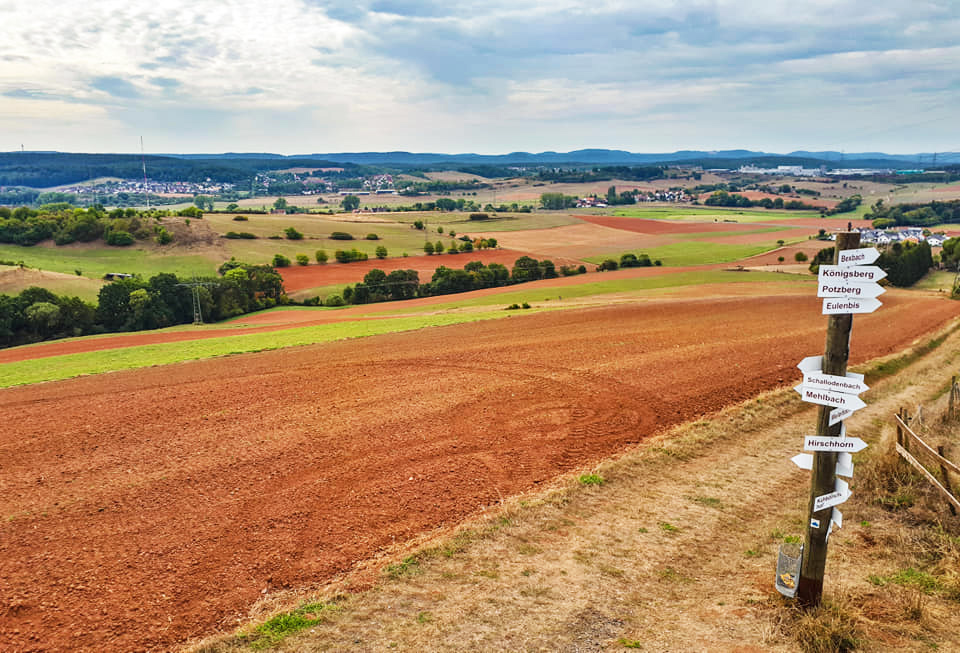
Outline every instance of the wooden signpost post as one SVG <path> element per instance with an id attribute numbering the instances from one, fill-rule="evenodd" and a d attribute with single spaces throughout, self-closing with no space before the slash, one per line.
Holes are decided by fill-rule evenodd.
<path id="1" fill-rule="evenodd" d="M 853 467 L 848 454 L 864 448 L 865 444 L 857 438 L 846 439 L 843 420 L 865 405 L 856 395 L 867 389 L 861 375 L 846 373 L 853 313 L 870 313 L 882 304 L 876 298 L 884 291 L 874 283 L 885 276 L 884 271 L 868 264 L 876 261 L 877 253 L 873 248 L 859 249 L 860 232 L 842 232 L 837 234 L 834 264 L 820 267 L 818 296 L 824 297 L 822 313 L 829 316 L 825 349 L 823 357 L 808 357 L 798 365 L 804 374 L 804 383 L 797 388 L 804 401 L 819 404 L 816 435 L 805 438 L 805 449 L 812 452 L 812 460 L 806 455 L 795 456 L 794 463 L 812 470 L 806 533 L 795 596 L 802 606 L 816 606 L 821 602 L 829 532 L 842 524 L 842 516 L 836 507 L 850 498 L 850 491 L 846 482 L 837 478 L 837 474 L 852 475 Z"/>

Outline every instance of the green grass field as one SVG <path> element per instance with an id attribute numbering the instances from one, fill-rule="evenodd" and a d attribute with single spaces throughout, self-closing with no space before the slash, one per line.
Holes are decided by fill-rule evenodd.
<path id="1" fill-rule="evenodd" d="M 167 254 L 132 248 L 117 248 L 105 246 L 94 249 L 82 249 L 71 247 L 47 247 L 41 246 L 25 247 L 0 243 L 0 260 L 22 261 L 29 267 L 72 274 L 78 269 L 86 277 L 99 278 L 108 272 L 120 272 L 141 274 L 145 278 L 164 272 L 175 273 L 184 276 L 216 274 L 217 266 L 223 261 L 217 261 L 202 255 Z"/>
<path id="2" fill-rule="evenodd" d="M 944 270 L 936 270 L 930 272 L 916 283 L 912 288 L 923 290 L 941 290 L 945 292 L 950 292 L 958 273 Z"/>
<path id="3" fill-rule="evenodd" d="M 636 254 L 645 253 L 653 260 L 661 260 L 664 266 L 688 266 L 723 263 L 727 263 L 775 249 L 778 245 L 774 242 L 763 244 L 732 244 L 698 241 L 688 241 L 677 243 L 672 243 L 639 251 L 631 252 Z M 616 254 L 590 257 L 586 261 L 598 264 L 607 259 L 619 261 L 621 253 Z"/>
<path id="4" fill-rule="evenodd" d="M 430 315 L 350 322 L 287 329 L 287 330 L 160 344 L 67 355 L 4 364 L 0 369 L 0 387 L 6 387 L 120 370 L 131 369 L 234 354 L 262 351 L 389 333 L 502 317 L 499 313 L 485 313 Z"/>
<path id="5" fill-rule="evenodd" d="M 712 207 L 701 208 L 685 206 L 677 207 L 651 207 L 621 208 L 613 210 L 613 215 L 617 216 L 650 219 L 710 222 L 716 221 L 720 222 L 727 221 L 742 223 L 767 222 L 782 220 L 815 217 L 819 217 L 819 213 L 808 211 L 783 211 L 771 210 L 727 209 Z"/>

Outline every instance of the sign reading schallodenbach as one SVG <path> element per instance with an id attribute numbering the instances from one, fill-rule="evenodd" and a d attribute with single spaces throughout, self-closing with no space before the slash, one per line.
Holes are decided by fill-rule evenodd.
<path id="1" fill-rule="evenodd" d="M 858 394 L 869 390 L 869 386 L 866 385 L 861 378 L 831 375 L 820 372 L 809 372 L 804 374 L 804 386 L 812 388 L 825 389 L 848 394 Z"/>

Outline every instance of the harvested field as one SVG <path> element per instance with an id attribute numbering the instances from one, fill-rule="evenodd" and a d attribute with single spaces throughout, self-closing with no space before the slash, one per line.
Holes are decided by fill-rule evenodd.
<path id="1" fill-rule="evenodd" d="M 492 232 L 483 234 L 487 237 L 495 237 L 500 244 L 516 250 L 533 251 L 538 253 L 535 258 L 550 258 L 555 264 L 560 265 L 562 259 L 577 263 L 590 257 L 630 250 L 640 250 L 676 241 L 676 239 L 636 232 L 625 231 L 621 228 L 592 224 L 592 220 L 586 223 L 540 230 Z"/>
<path id="2" fill-rule="evenodd" d="M 534 488 L 561 472 L 582 467 L 639 442 L 657 431 L 795 380 L 794 362 L 822 347 L 824 322 L 817 299 L 807 294 L 713 300 L 670 301 L 519 316 L 501 320 L 85 378 L 0 391 L 0 417 L 7 425 L 0 437 L 2 528 L 0 563 L 4 605 L 0 612 L 0 649 L 119 651 L 170 648 L 186 639 L 235 625 L 255 600 L 276 589 L 319 584 L 411 536 L 459 520 L 510 495 Z M 886 300 L 883 313 L 856 318 L 853 362 L 892 352 L 955 317 L 956 307 L 947 301 L 905 292 Z M 724 373 L 703 374 L 706 365 Z"/>
<path id="3" fill-rule="evenodd" d="M 595 225 L 650 235 L 661 235 L 684 234 L 716 232 L 736 232 L 756 230 L 757 226 L 753 224 L 747 224 L 723 222 L 683 222 L 612 216 L 576 215 L 575 217 Z"/>
<path id="4" fill-rule="evenodd" d="M 454 255 L 446 254 L 388 258 L 381 260 L 372 258 L 366 261 L 345 264 L 331 263 L 323 265 L 296 266 L 279 269 L 284 281 L 284 287 L 289 292 L 296 292 L 312 288 L 360 282 L 368 272 L 374 269 L 380 269 L 388 273 L 400 269 L 413 269 L 417 271 L 421 282 L 429 282 L 436 268 L 443 266 L 460 269 L 469 262 L 478 260 L 486 264 L 499 263 L 511 268 L 517 259 L 523 256 L 543 257 L 514 249 L 487 249 L 461 253 Z M 580 263 L 571 259 L 555 259 L 555 265 Z"/>

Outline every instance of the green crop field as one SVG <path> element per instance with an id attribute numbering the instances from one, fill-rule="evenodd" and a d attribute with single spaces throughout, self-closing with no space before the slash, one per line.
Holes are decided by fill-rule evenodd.
<path id="1" fill-rule="evenodd" d="M 556 211 L 535 211 L 531 213 L 505 213 L 485 212 L 491 219 L 480 221 L 469 220 L 469 212 L 452 212 L 396 213 L 385 216 L 406 224 L 411 224 L 419 219 L 426 224 L 428 233 L 437 234 L 437 226 L 443 226 L 445 232 L 453 230 L 460 234 L 478 235 L 488 232 L 534 230 L 551 228 L 579 223 L 581 221 L 568 212 Z"/>
<path id="2" fill-rule="evenodd" d="M 437 314 L 376 320 L 365 320 L 296 328 L 255 334 L 241 334 L 223 337 L 74 354 L 7 363 L 0 367 L 0 387 L 5 387 L 150 366 L 235 354 L 261 351 L 389 333 L 502 317 L 499 312 L 475 313 Z"/>
<path id="3" fill-rule="evenodd" d="M 635 294 L 639 297 L 652 292 L 692 286 L 754 282 L 795 284 L 816 282 L 816 278 L 812 276 L 787 274 L 772 272 L 729 272 L 722 270 L 693 270 L 647 277 L 605 279 L 603 274 L 591 274 L 578 277 L 584 281 L 575 285 L 543 287 L 537 284 L 521 284 L 501 293 L 482 296 L 466 296 L 450 295 L 447 303 L 413 307 L 404 313 L 429 312 L 495 306 L 506 306 L 510 304 L 527 302 L 535 305 L 560 298 L 567 299 L 576 299 L 613 294 Z M 394 303 L 391 308 L 401 309 L 403 303 Z M 769 286 L 765 285 L 764 292 L 774 292 Z M 559 303 L 553 307 L 561 307 Z"/>
<path id="4" fill-rule="evenodd" d="M 778 245 L 774 242 L 763 244 L 732 244 L 697 241 L 689 241 L 663 245 L 632 253 L 636 254 L 645 253 L 653 260 L 661 260 L 664 266 L 687 266 L 722 263 L 727 263 L 775 249 Z M 620 260 L 620 254 L 589 257 L 586 261 L 598 264 L 607 259 Z"/>
<path id="5" fill-rule="evenodd" d="M 168 254 L 132 248 L 118 248 L 103 246 L 96 248 L 24 246 L 0 244 L 0 259 L 17 262 L 22 261 L 29 267 L 71 274 L 80 269 L 82 275 L 91 278 L 99 278 L 108 272 L 119 272 L 139 274 L 146 278 L 162 272 L 174 273 L 184 276 L 215 274 L 220 261 L 201 255 Z"/>
<path id="6" fill-rule="evenodd" d="M 818 213 L 807 211 L 794 211 L 731 209 L 708 207 L 701 208 L 683 206 L 679 207 L 644 207 L 615 209 L 612 214 L 616 216 L 650 219 L 708 222 L 720 222 L 727 221 L 745 223 L 762 222 L 813 217 L 819 217 Z"/>
<path id="7" fill-rule="evenodd" d="M 930 272 L 916 283 L 912 288 L 923 290 L 934 290 L 948 292 L 952 290 L 953 284 L 957 276 L 957 272 L 942 270 Z"/>

